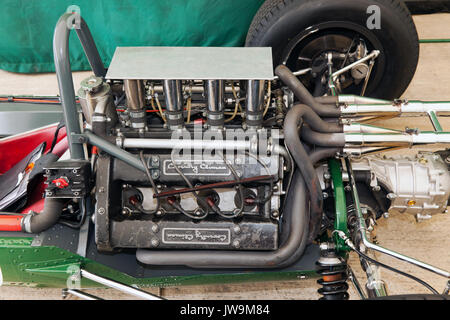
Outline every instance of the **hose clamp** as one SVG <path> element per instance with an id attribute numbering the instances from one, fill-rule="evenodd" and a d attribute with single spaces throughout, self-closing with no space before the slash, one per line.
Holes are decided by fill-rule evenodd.
<path id="1" fill-rule="evenodd" d="M 250 140 L 249 152 L 253 154 L 257 154 L 258 150 L 258 139 L 256 135 L 254 135 Z"/>
<path id="2" fill-rule="evenodd" d="M 34 214 L 34 213 L 32 210 L 30 213 L 23 217 L 23 218 L 21 221 L 21 226 L 22 230 L 28 233 L 32 233 L 31 228 L 31 219 Z"/>
<path id="3" fill-rule="evenodd" d="M 119 148 L 123 148 L 124 139 L 123 136 L 116 136 L 116 144 Z"/>

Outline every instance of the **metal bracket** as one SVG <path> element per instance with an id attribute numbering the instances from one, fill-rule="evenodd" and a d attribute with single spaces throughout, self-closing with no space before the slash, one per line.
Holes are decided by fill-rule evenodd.
<path id="1" fill-rule="evenodd" d="M 83 200 L 82 203 L 81 210 L 83 210 L 82 215 L 85 216 L 85 220 L 83 224 L 81 226 L 79 230 L 78 243 L 77 254 L 83 257 L 86 257 L 87 246 L 88 240 L 90 221 L 90 216 L 89 214 L 91 210 L 92 209 L 87 206 L 89 205 L 89 201 Z"/>
<path id="2" fill-rule="evenodd" d="M 72 143 L 77 144 L 83 144 L 88 142 L 88 139 L 83 135 L 85 134 L 79 134 L 73 133 L 71 134 L 72 138 Z"/>
<path id="3" fill-rule="evenodd" d="M 85 300 L 103 300 L 103 299 L 98 297 L 84 292 L 80 290 L 75 289 L 71 289 L 65 288 L 66 289 L 62 289 L 62 295 L 63 299 L 68 298 L 66 297 L 70 294 L 78 297 Z"/>
<path id="4" fill-rule="evenodd" d="M 149 293 L 140 289 L 115 281 L 96 275 L 87 271 L 81 268 L 78 275 L 79 279 L 85 278 L 107 287 L 115 289 L 142 299 L 149 300 L 164 300 L 163 298 Z M 71 294 L 86 300 L 101 300 L 101 298 L 94 296 L 79 290 L 68 288 L 62 289 L 62 295 L 64 299 L 69 294 Z"/>

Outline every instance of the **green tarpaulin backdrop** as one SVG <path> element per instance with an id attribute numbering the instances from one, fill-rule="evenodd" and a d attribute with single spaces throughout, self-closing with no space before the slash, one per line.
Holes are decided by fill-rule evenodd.
<path id="1" fill-rule="evenodd" d="M 72 5 L 78 6 L 91 31 L 103 61 L 107 67 L 117 46 L 240 46 L 244 44 L 247 31 L 253 17 L 264 0 L 118 0 L 68 0 L 1 0 L 0 21 L 0 68 L 14 72 L 50 72 L 54 70 L 52 47 L 53 30 L 59 17 Z M 75 33 L 72 31 L 69 45 L 72 70 L 89 70 L 90 68 Z"/>

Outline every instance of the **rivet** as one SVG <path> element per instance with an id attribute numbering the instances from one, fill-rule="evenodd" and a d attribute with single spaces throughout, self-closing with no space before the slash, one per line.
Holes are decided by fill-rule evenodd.
<path id="1" fill-rule="evenodd" d="M 159 244 L 159 240 L 155 238 L 151 240 L 151 244 L 153 247 L 157 247 Z"/>

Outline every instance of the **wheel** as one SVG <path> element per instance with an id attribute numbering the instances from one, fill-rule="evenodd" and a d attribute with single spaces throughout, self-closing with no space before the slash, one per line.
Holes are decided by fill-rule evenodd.
<path id="1" fill-rule="evenodd" d="M 253 19 L 246 38 L 246 46 L 272 47 L 274 68 L 280 64 L 285 64 L 293 71 L 310 68 L 312 70 L 299 78 L 315 96 L 326 94 L 329 70 L 327 57 L 331 57 L 333 72 L 367 55 L 374 50 L 381 52 L 370 69 L 370 60 L 356 66 L 338 77 L 336 85 L 339 93 L 362 95 L 385 99 L 399 98 L 410 82 L 416 70 L 419 53 L 419 43 L 416 29 L 407 7 L 399 0 L 266 0 Z"/>

